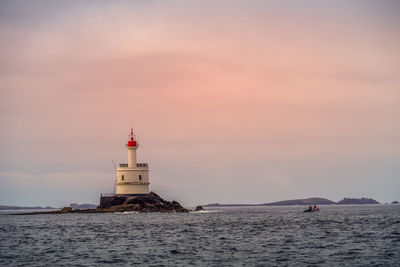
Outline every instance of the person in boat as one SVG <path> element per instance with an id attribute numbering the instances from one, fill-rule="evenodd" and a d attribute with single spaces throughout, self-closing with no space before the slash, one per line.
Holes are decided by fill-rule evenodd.
<path id="1" fill-rule="evenodd" d="M 306 211 L 312 212 L 313 211 L 312 206 L 309 206 L 308 210 Z"/>
<path id="2" fill-rule="evenodd" d="M 319 209 L 315 204 L 313 210 L 314 211 L 319 211 Z"/>

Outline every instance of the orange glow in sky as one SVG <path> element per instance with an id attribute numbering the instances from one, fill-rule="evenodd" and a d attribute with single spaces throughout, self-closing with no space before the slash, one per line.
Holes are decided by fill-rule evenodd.
<path id="1" fill-rule="evenodd" d="M 399 200 L 400 176 L 400 128 L 398 120 L 400 113 L 400 37 L 398 33 L 400 4 L 395 1 L 334 1 L 322 3 L 318 1 L 296 1 L 290 4 L 279 1 L 173 1 L 167 5 L 162 2 L 87 1 L 27 2 L 3 1 L 0 5 L 0 33 L 4 41 L 0 43 L 0 204 L 63 205 L 72 202 L 97 202 L 99 192 L 112 191 L 114 174 L 111 160 L 126 162 L 125 140 L 132 124 L 141 142 L 139 158 L 150 163 L 151 188 L 163 196 L 176 199 L 187 205 L 215 202 L 257 203 L 293 198 L 320 196 L 337 201 L 344 197 L 372 197 L 384 202 Z M 55 193 L 59 188 L 64 188 L 63 193 Z"/>

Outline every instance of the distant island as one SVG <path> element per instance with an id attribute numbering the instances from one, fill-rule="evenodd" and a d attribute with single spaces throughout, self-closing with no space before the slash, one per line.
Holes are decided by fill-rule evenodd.
<path id="1" fill-rule="evenodd" d="M 336 203 L 339 205 L 358 204 L 382 204 L 377 201 L 373 199 L 369 198 L 363 198 L 359 199 L 355 198 L 344 198 L 344 199 Z"/>
<path id="2" fill-rule="evenodd" d="M 327 199 L 314 197 L 314 198 L 301 199 L 287 200 L 269 203 L 265 203 L 260 205 L 267 206 L 279 206 L 298 205 L 333 205 L 337 203 Z"/>
<path id="3" fill-rule="evenodd" d="M 361 199 L 353 198 L 345 198 L 339 202 L 335 202 L 325 198 L 313 197 L 313 198 L 286 200 L 275 202 L 259 204 L 223 204 L 215 203 L 204 205 L 204 207 L 227 207 L 250 206 L 285 206 L 300 205 L 304 206 L 315 205 L 348 205 L 371 204 L 382 204 L 377 201 L 373 199 L 369 198 L 359 198 Z"/>
<path id="4" fill-rule="evenodd" d="M 59 209 L 54 207 L 49 206 L 45 207 L 35 206 L 14 206 L 4 205 L 0 205 L 0 210 L 40 210 Z M 83 204 L 71 203 L 69 207 L 73 209 L 94 209 L 99 205 L 89 204 Z"/>
<path id="5" fill-rule="evenodd" d="M 29 206 L 31 207 L 21 206 L 16 206 L 0 205 L 0 210 L 41 210 L 52 209 L 56 209 L 56 208 L 48 206 L 47 207 L 33 206 L 35 207 Z"/>

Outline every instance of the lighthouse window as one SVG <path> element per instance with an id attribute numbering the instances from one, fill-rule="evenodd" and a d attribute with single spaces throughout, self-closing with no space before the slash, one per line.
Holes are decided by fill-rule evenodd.
<path id="1" fill-rule="evenodd" d="M 142 179 L 142 176 L 140 174 L 139 176 L 139 181 L 143 180 Z"/>
<path id="2" fill-rule="evenodd" d="M 121 180 L 124 181 L 124 175 L 121 175 Z"/>

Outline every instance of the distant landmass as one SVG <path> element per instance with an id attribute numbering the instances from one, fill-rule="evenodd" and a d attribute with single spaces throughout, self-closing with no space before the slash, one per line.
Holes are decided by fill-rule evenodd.
<path id="1" fill-rule="evenodd" d="M 318 205 L 349 205 L 372 204 L 381 204 L 381 203 L 371 198 L 345 198 L 337 202 L 332 201 L 328 199 L 316 197 L 311 198 L 287 200 L 268 203 L 256 204 L 225 204 L 215 203 L 204 205 L 202 206 L 207 207 L 224 207 L 257 206 L 288 206 L 299 205 L 303 206 Z M 58 209 L 50 206 L 45 207 L 35 206 L 36 207 L 16 206 L 0 205 L 0 210 L 35 210 Z M 89 204 L 83 204 L 71 203 L 69 207 L 73 210 L 96 209 L 99 205 Z M 399 204 L 399 201 L 394 201 L 390 204 Z"/>
<path id="2" fill-rule="evenodd" d="M 355 198 L 344 198 L 344 199 L 336 203 L 339 205 L 356 204 L 380 204 L 379 202 L 373 199 L 369 198 L 363 198 L 359 199 Z"/>
<path id="3" fill-rule="evenodd" d="M 260 204 L 263 206 L 279 206 L 298 205 L 332 205 L 336 204 L 335 202 L 327 199 L 322 198 L 318 198 L 314 197 L 316 198 L 297 199 L 291 200 L 287 200 L 269 203 Z"/>
<path id="4" fill-rule="evenodd" d="M 263 204 L 224 204 L 216 203 L 213 203 L 209 204 L 203 205 L 203 207 L 236 207 L 245 206 L 243 207 L 252 206 L 260 206 Z"/>
<path id="5" fill-rule="evenodd" d="M 223 204 L 215 203 L 204 205 L 206 207 L 227 207 L 250 206 L 285 206 L 300 205 L 304 206 L 315 205 L 332 205 L 365 204 L 380 204 L 379 202 L 373 199 L 369 198 L 359 198 L 361 199 L 353 198 L 345 198 L 339 202 L 335 202 L 328 199 L 316 197 L 311 197 L 313 198 L 286 200 L 275 202 L 259 204 Z"/>
<path id="6" fill-rule="evenodd" d="M 31 210 L 50 209 L 56 209 L 56 208 L 48 206 L 46 207 L 35 206 L 35 207 L 16 206 L 0 205 L 0 210 Z"/>
<path id="7" fill-rule="evenodd" d="M 390 204 L 399 204 L 399 201 L 394 201 Z"/>
<path id="8" fill-rule="evenodd" d="M 0 210 L 38 210 L 55 209 L 59 209 L 50 206 L 44 207 L 36 206 L 32 207 L 22 206 L 16 206 L 0 205 Z M 70 206 L 70 208 L 75 209 L 94 209 L 99 205 L 89 204 L 83 204 L 71 203 Z"/>
<path id="9" fill-rule="evenodd" d="M 22 206 L 16 206 L 0 205 L 0 210 L 40 210 L 55 209 L 59 209 L 50 206 L 44 207 L 36 206 L 32 207 Z M 71 205 L 70 203 L 70 208 L 75 209 L 94 209 L 99 205 L 89 204 L 82 204 L 72 203 Z"/>

